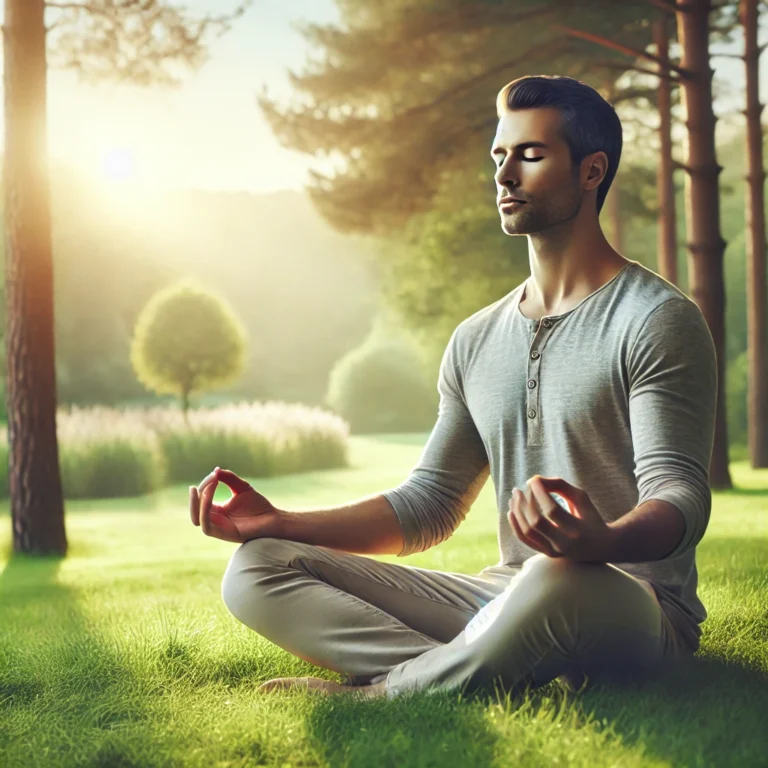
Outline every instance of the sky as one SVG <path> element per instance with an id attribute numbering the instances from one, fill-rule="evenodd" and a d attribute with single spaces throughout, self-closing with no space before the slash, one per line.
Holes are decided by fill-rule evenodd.
<path id="1" fill-rule="evenodd" d="M 309 50 L 303 37 L 290 26 L 293 21 L 301 20 L 328 23 L 338 20 L 334 0 L 255 0 L 253 6 L 221 38 L 213 38 L 208 63 L 186 75 L 183 86 L 173 89 L 151 89 L 115 84 L 88 85 L 80 82 L 75 72 L 49 70 L 49 149 L 52 156 L 93 175 L 137 177 L 171 186 L 264 192 L 282 189 L 300 189 L 314 158 L 284 149 L 274 138 L 255 101 L 263 86 L 283 103 L 289 102 L 292 93 L 286 73 L 287 69 L 301 70 Z M 235 8 L 238 0 L 187 0 L 183 4 L 203 13 L 221 13 Z"/>
<path id="2" fill-rule="evenodd" d="M 258 192 L 303 188 L 309 167 L 323 168 L 318 159 L 283 148 L 275 139 L 255 100 L 263 86 L 284 105 L 293 96 L 286 70 L 300 71 L 312 51 L 291 23 L 302 20 L 328 24 L 339 20 L 334 0 L 257 0 L 227 34 L 212 41 L 208 63 L 185 77 L 183 85 L 175 89 L 150 89 L 114 84 L 89 85 L 79 81 L 75 72 L 49 71 L 49 146 L 52 157 L 105 180 L 134 180 L 156 185 L 216 190 L 243 190 Z M 714 58 L 715 76 L 722 81 L 724 97 L 714 103 L 719 114 L 743 108 L 743 62 Z M 202 12 L 221 12 L 235 7 L 237 0 L 187 0 L 184 4 Z M 761 102 L 768 102 L 768 52 L 761 57 Z M 718 129 L 739 124 L 740 116 L 718 122 Z M 762 23 L 761 42 L 766 38 L 766 23 Z M 738 44 L 728 50 L 740 53 Z"/>

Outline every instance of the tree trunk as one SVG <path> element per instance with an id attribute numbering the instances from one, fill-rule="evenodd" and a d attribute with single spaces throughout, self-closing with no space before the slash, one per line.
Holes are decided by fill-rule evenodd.
<path id="1" fill-rule="evenodd" d="M 678 285 L 676 215 L 676 210 L 674 186 L 671 127 L 671 82 L 663 77 L 658 80 L 657 104 L 660 120 L 659 130 L 660 154 L 657 169 L 657 195 L 658 205 L 657 228 L 657 258 L 659 274 L 674 285 Z M 665 13 L 663 17 L 653 22 L 653 35 L 656 46 L 656 56 L 663 61 L 669 60 L 667 18 Z"/>
<path id="2" fill-rule="evenodd" d="M 7 390 L 9 450 L 9 482 L 14 550 L 39 554 L 66 554 L 67 545 L 56 430 L 56 393 L 53 312 L 53 277 L 46 127 L 46 44 L 43 0 L 6 0 L 4 30 L 5 98 L 5 200 L 7 323 Z"/>
<path id="3" fill-rule="evenodd" d="M 729 470 L 725 396 L 724 313 L 725 303 L 723 256 L 726 244 L 720 231 L 719 174 L 723 168 L 717 164 L 715 144 L 715 118 L 712 101 L 712 70 L 709 60 L 709 34 L 708 19 L 711 6 L 710 0 L 689 0 L 676 13 L 678 36 L 682 52 L 681 67 L 692 74 L 682 80 L 682 94 L 686 117 L 687 141 L 685 214 L 688 237 L 688 260 L 689 294 L 700 308 L 712 334 L 717 356 L 718 387 L 713 450 L 709 470 L 711 487 L 715 489 L 733 488 Z"/>
<path id="4" fill-rule="evenodd" d="M 756 469 L 768 467 L 768 355 L 766 333 L 766 263 L 766 240 L 764 202 L 763 136 L 758 88 L 759 82 L 758 65 L 760 53 L 757 40 L 758 14 L 757 0 L 741 0 L 739 8 L 740 19 L 743 26 L 745 46 L 744 56 L 746 75 L 746 147 L 747 169 L 746 233 L 747 276 L 748 396 L 748 437 L 751 466 Z"/>

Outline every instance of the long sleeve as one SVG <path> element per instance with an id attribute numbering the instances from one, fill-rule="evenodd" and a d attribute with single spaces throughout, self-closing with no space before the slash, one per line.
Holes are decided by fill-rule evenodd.
<path id="1" fill-rule="evenodd" d="M 649 314 L 636 339 L 628 357 L 630 423 L 635 457 L 635 473 L 639 494 L 639 505 L 651 499 L 664 500 L 679 509 L 685 521 L 685 532 L 680 542 L 664 559 L 675 558 L 696 546 L 702 538 L 708 525 L 711 509 L 711 493 L 709 483 L 709 465 L 713 446 L 717 388 L 716 352 L 710 331 L 698 306 L 688 298 L 671 298 L 662 303 Z"/>
<path id="2" fill-rule="evenodd" d="M 486 450 L 464 399 L 458 350 L 459 325 L 451 336 L 440 365 L 438 380 L 439 403 L 438 418 L 416 466 L 402 484 L 383 493 L 394 509 L 401 525 L 405 543 L 399 557 L 426 550 L 449 538 L 464 518 L 489 476 L 489 463 Z"/>

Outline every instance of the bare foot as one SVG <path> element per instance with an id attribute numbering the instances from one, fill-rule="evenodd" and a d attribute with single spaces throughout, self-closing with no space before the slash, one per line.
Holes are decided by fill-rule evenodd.
<path id="1" fill-rule="evenodd" d="M 315 677 L 290 677 L 286 678 L 276 678 L 263 683 L 256 691 L 263 693 L 278 690 L 283 690 L 295 687 L 302 690 L 310 690 L 317 691 L 326 695 L 333 693 L 346 693 L 355 694 L 361 698 L 373 698 L 386 695 L 385 680 L 373 685 L 363 686 L 352 686 L 334 682 Z"/>

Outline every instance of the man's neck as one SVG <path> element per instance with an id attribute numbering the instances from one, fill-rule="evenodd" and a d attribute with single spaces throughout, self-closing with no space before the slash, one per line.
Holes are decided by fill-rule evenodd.
<path id="1" fill-rule="evenodd" d="M 528 318 L 538 320 L 545 316 L 556 316 L 569 311 L 616 276 L 630 261 L 612 249 L 600 258 L 593 258 L 588 264 L 586 268 L 574 269 L 561 273 L 543 270 L 534 270 L 524 285 L 522 298 L 519 307 L 520 312 Z M 542 286 L 540 281 L 542 274 L 549 278 L 549 285 Z"/>

